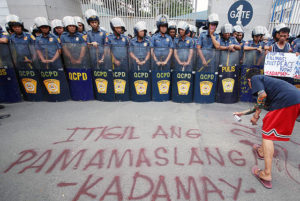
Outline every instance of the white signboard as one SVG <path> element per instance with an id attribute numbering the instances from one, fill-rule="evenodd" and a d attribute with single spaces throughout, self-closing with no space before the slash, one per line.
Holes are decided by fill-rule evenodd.
<path id="1" fill-rule="evenodd" d="M 264 73 L 265 75 L 274 76 L 285 77 L 289 77 L 297 79 L 300 79 L 300 56 L 297 57 L 295 53 L 291 53 L 271 52 L 269 53 L 268 53 L 265 59 L 264 69 Z"/>

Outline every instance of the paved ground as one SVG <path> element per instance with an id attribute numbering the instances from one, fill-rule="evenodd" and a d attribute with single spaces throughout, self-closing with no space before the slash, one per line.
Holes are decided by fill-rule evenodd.
<path id="1" fill-rule="evenodd" d="M 232 112 L 246 109 L 250 104 L 240 103 L 231 105 L 217 104 L 202 105 L 198 104 L 178 104 L 170 102 L 162 103 L 135 103 L 131 102 L 117 103 L 107 103 L 95 101 L 85 102 L 76 102 L 71 101 L 60 103 L 34 103 L 26 102 L 7 105 L 0 113 L 11 113 L 11 118 L 0 120 L 0 201 L 41 201 L 140 200 L 212 200 L 273 201 L 277 200 L 294 201 L 299 200 L 300 190 L 300 122 L 296 124 L 291 142 L 281 143 L 276 143 L 276 157 L 273 163 L 273 190 L 267 190 L 251 175 L 250 170 L 255 163 L 263 168 L 263 161 L 256 159 L 251 147 L 252 143 L 259 143 L 261 138 L 260 133 L 261 120 L 258 127 L 250 125 L 250 117 L 244 117 L 242 122 L 236 123 L 232 116 Z"/>

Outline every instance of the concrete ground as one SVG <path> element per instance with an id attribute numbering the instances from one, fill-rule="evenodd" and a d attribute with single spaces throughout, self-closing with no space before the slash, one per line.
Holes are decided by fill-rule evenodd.
<path id="1" fill-rule="evenodd" d="M 261 119 L 258 126 L 251 126 L 250 116 L 245 117 L 238 123 L 234 121 L 232 113 L 249 108 L 249 103 L 225 104 L 179 104 L 171 102 L 157 103 L 136 103 L 132 102 L 112 103 L 95 101 L 83 102 L 68 101 L 60 103 L 41 102 L 37 103 L 27 102 L 5 105 L 6 109 L 0 110 L 0 114 L 10 113 L 11 117 L 0 120 L 0 201 L 45 201 L 140 200 L 205 200 L 216 201 L 220 200 L 263 201 L 299 201 L 300 189 L 300 123 L 296 123 L 292 137 L 290 142 L 276 142 L 273 164 L 273 190 L 265 189 L 250 172 L 252 166 L 256 164 L 262 168 L 265 162 L 257 159 L 251 147 L 255 143 L 260 143 L 261 139 L 260 129 L 262 124 Z"/>

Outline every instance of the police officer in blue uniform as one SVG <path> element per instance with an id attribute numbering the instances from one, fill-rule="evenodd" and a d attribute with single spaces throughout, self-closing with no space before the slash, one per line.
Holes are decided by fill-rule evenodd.
<path id="1" fill-rule="evenodd" d="M 134 27 L 134 33 L 135 37 L 129 42 L 129 55 L 130 55 L 133 66 L 133 70 L 138 70 L 149 71 L 150 67 L 150 41 L 146 36 L 147 32 L 146 23 L 143 21 L 139 21 Z"/>
<path id="2" fill-rule="evenodd" d="M 78 26 L 73 17 L 69 16 L 67 16 L 63 18 L 63 23 L 66 28 L 66 32 L 62 34 L 61 38 L 60 39 L 63 47 L 64 53 L 65 62 L 67 66 L 72 67 L 79 66 L 83 66 L 87 65 L 87 61 L 84 57 L 86 52 L 86 36 L 78 32 Z"/>
<path id="3" fill-rule="evenodd" d="M 84 22 L 82 18 L 78 16 L 74 16 L 74 20 L 75 20 L 78 26 L 78 32 L 84 35 L 88 34 L 87 33 L 85 30 L 85 27 Z"/>
<path id="4" fill-rule="evenodd" d="M 170 68 L 170 61 L 173 51 L 173 47 L 174 47 L 172 39 L 167 33 L 168 27 L 168 16 L 164 15 L 159 15 L 157 18 L 156 24 L 158 31 L 158 33 L 154 34 L 151 39 L 151 54 L 154 61 L 153 66 L 153 70 L 169 70 Z"/>
<path id="5" fill-rule="evenodd" d="M 252 37 L 253 39 L 249 41 L 246 42 L 245 45 L 244 49 L 245 51 L 250 50 L 256 50 L 261 53 L 262 52 L 264 48 L 264 44 L 261 41 L 261 37 L 262 37 L 264 32 L 261 26 L 256 26 L 252 31 Z"/>
<path id="6" fill-rule="evenodd" d="M 240 50 L 241 48 L 241 47 L 235 37 L 232 37 L 231 35 L 233 32 L 233 28 L 231 24 L 224 24 L 221 28 L 221 33 L 220 46 L 220 50 L 227 50 L 231 51 Z"/>
<path id="7" fill-rule="evenodd" d="M 9 15 L 8 17 L 7 15 L 8 23 L 8 24 L 13 33 L 10 37 L 10 43 L 13 47 L 12 52 L 13 56 L 15 56 L 16 68 L 24 67 L 29 69 L 33 69 L 32 62 L 33 64 L 31 48 L 35 41 L 35 37 L 29 33 L 25 32 L 23 22 L 21 22 L 18 16 L 14 15 Z"/>
<path id="8" fill-rule="evenodd" d="M 175 62 L 175 71 L 192 71 L 192 65 L 193 51 L 194 45 L 193 40 L 192 38 L 187 36 L 187 33 L 190 32 L 188 23 L 184 21 L 180 21 L 177 27 L 178 31 L 178 35 L 179 36 L 174 39 L 174 57 L 176 61 Z"/>
<path id="9" fill-rule="evenodd" d="M 300 34 L 299 34 L 296 39 L 293 40 L 291 44 L 291 46 L 293 50 L 293 52 L 299 52 L 298 48 L 300 45 Z"/>
<path id="10" fill-rule="evenodd" d="M 208 71 L 206 70 L 211 70 L 213 69 L 203 68 L 206 67 L 215 68 L 214 62 L 212 61 L 215 61 L 216 54 L 215 49 L 219 49 L 220 45 L 220 40 L 219 36 L 216 32 L 217 27 L 219 23 L 219 18 L 217 14 L 213 13 L 208 17 L 208 23 L 207 27 L 204 28 L 208 30 L 202 31 L 197 41 L 197 52 L 199 56 L 197 67 L 199 68 L 199 72 L 201 70 Z"/>
<path id="11" fill-rule="evenodd" d="M 128 59 L 127 48 L 129 44 L 129 40 L 127 36 L 123 35 L 124 31 L 126 30 L 125 25 L 122 19 L 120 18 L 113 18 L 110 22 L 111 29 L 113 30 L 113 33 L 109 35 L 108 36 L 106 40 L 111 49 L 113 62 L 114 68 L 115 70 L 119 70 L 122 69 L 126 71 L 128 70 Z"/>
<path id="12" fill-rule="evenodd" d="M 246 42 L 244 39 L 244 32 L 243 28 L 239 25 L 237 25 L 233 27 L 235 35 L 235 37 L 237 41 L 240 45 L 242 47 L 244 47 L 244 45 Z"/>
<path id="13" fill-rule="evenodd" d="M 108 68 L 111 66 L 104 66 L 104 47 L 106 43 L 106 40 L 108 33 L 104 30 L 100 28 L 100 24 L 99 17 L 96 11 L 92 9 L 90 9 L 85 12 L 85 15 L 88 25 L 90 25 L 92 29 L 87 32 L 87 43 L 89 46 L 92 63 L 92 65 L 95 69 L 95 67 L 102 68 Z"/>
<path id="14" fill-rule="evenodd" d="M 38 57 L 42 64 L 43 69 L 58 68 L 62 68 L 62 64 L 60 58 L 61 48 L 60 39 L 55 36 L 54 34 L 50 33 L 51 29 L 51 27 L 48 21 L 45 17 L 36 17 L 35 20 L 36 27 L 39 29 L 42 34 L 36 38 L 35 46 L 36 48 Z"/>
<path id="15" fill-rule="evenodd" d="M 57 19 L 54 19 L 53 21 L 52 19 L 51 26 L 53 30 L 53 34 L 55 34 L 59 39 L 61 36 L 64 32 L 64 26 L 61 20 Z"/>
<path id="16" fill-rule="evenodd" d="M 197 43 L 198 37 L 196 36 L 197 32 L 197 27 L 193 25 L 191 25 L 189 26 L 191 35 L 190 37 L 191 37 L 193 41 L 194 47 L 195 49 L 197 47 Z"/>
<path id="17" fill-rule="evenodd" d="M 168 24 L 168 33 L 171 37 L 174 43 L 175 36 L 176 38 L 177 26 L 175 21 L 169 21 Z"/>

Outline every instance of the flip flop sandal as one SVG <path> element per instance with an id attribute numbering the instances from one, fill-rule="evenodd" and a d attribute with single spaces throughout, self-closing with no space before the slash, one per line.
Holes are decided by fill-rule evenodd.
<path id="1" fill-rule="evenodd" d="M 263 170 L 260 170 L 257 166 L 253 166 L 251 171 L 252 173 L 265 188 L 270 189 L 272 188 L 272 182 L 270 181 L 265 180 L 259 177 L 259 173 Z M 258 173 L 255 173 L 256 172 Z"/>
<path id="2" fill-rule="evenodd" d="M 253 147 L 254 150 L 258 159 L 263 160 L 264 160 L 264 157 L 259 154 L 258 148 L 259 148 L 262 146 L 258 144 L 254 144 Z"/>

